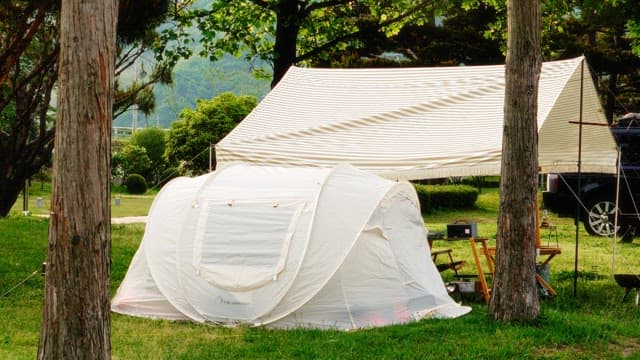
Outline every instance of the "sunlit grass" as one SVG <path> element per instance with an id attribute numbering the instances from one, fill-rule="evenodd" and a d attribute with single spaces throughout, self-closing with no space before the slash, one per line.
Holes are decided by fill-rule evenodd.
<path id="1" fill-rule="evenodd" d="M 111 195 L 111 209 L 112 217 L 143 216 L 147 215 L 152 202 L 157 193 L 157 189 L 152 189 L 143 195 L 132 195 L 120 192 L 113 191 Z M 33 182 L 30 187 L 29 193 L 27 199 L 28 201 L 27 210 L 30 215 L 37 216 L 45 216 L 49 215 L 51 204 L 51 187 L 50 183 Z M 16 214 L 23 213 L 24 209 L 23 193 L 21 193 L 16 202 L 11 209 L 11 213 Z"/>

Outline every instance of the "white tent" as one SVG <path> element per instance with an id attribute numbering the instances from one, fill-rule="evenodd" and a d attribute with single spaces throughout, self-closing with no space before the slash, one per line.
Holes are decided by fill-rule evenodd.
<path id="1" fill-rule="evenodd" d="M 504 65 L 426 68 L 340 69 L 291 68 L 280 82 L 265 98 L 232 132 L 215 146 L 218 165 L 238 161 L 261 165 L 330 167 L 342 161 L 391 179 L 413 179 L 500 174 L 502 142 L 504 90 Z M 582 109 L 582 122 L 606 124 L 597 94 L 583 58 L 543 63 L 540 80 L 538 108 L 539 162 L 542 173 L 576 171 L 578 162 L 579 126 L 569 121 L 579 121 Z M 615 173 L 616 146 L 607 126 L 584 125 L 582 132 L 582 171 Z"/>
<path id="2" fill-rule="evenodd" d="M 184 319 L 221 324 L 250 324 L 285 328 L 300 327 L 351 329 L 405 322 L 426 317 L 457 317 L 471 310 L 454 302 L 448 295 L 442 280 L 430 257 L 426 233 L 414 188 L 408 182 L 393 182 L 343 164 L 334 168 L 286 168 L 231 164 L 207 175 L 194 178 L 178 178 L 167 184 L 157 196 L 151 208 L 143 240 L 112 303 L 112 310 L 119 313 L 153 318 Z"/>

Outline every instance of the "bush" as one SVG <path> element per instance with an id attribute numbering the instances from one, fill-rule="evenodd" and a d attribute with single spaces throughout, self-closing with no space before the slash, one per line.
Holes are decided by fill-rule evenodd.
<path id="1" fill-rule="evenodd" d="M 164 155 L 168 164 L 182 163 L 182 167 L 188 172 L 195 174 L 203 174 L 208 172 L 209 166 L 208 148 L 222 139 L 239 123 L 245 118 L 257 104 L 257 98 L 250 96 L 237 96 L 231 93 L 223 93 L 210 100 L 198 100 L 195 109 L 184 108 L 179 115 L 179 119 L 173 122 L 168 133 Z"/>
<path id="2" fill-rule="evenodd" d="M 473 207 L 478 197 L 478 190 L 472 186 L 466 185 L 428 185 L 414 184 L 419 199 L 422 213 L 427 213 L 439 209 L 469 209 Z"/>
<path id="3" fill-rule="evenodd" d="M 480 190 L 484 188 L 499 188 L 500 176 L 484 176 L 482 177 L 467 177 L 461 180 L 461 184 L 469 185 L 474 187 Z"/>
<path id="4" fill-rule="evenodd" d="M 147 183 L 145 179 L 142 175 L 136 174 L 129 174 L 125 180 L 125 186 L 128 193 L 133 194 L 144 194 L 147 189 Z"/>
<path id="5" fill-rule="evenodd" d="M 132 144 L 128 144 L 120 152 L 112 153 L 111 160 L 111 172 L 113 178 L 126 178 L 131 174 L 139 174 L 148 179 L 152 180 L 152 163 L 147 154 L 145 148 Z"/>
<path id="6" fill-rule="evenodd" d="M 179 169 L 175 167 L 172 167 L 165 169 L 160 176 L 160 181 L 159 183 L 161 188 L 163 186 L 171 180 L 181 175 Z"/>

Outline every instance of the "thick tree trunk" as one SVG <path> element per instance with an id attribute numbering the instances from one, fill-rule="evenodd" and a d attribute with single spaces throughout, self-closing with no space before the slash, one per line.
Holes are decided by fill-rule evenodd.
<path id="1" fill-rule="evenodd" d="M 274 71 L 272 83 L 272 88 L 280 81 L 290 67 L 295 63 L 297 44 L 297 38 L 301 21 L 299 13 L 301 4 L 298 0 L 283 0 L 278 3 L 276 13 L 277 18 L 275 42 L 274 47 Z"/>
<path id="2" fill-rule="evenodd" d="M 25 181 L 19 183 L 10 179 L 6 179 L 2 178 L 4 179 L 0 179 L 0 217 L 4 217 L 8 215 L 13 205 L 16 201 L 20 193 L 24 187 Z"/>
<path id="3" fill-rule="evenodd" d="M 37 173 L 44 165 L 48 164 L 51 158 L 51 153 L 53 145 L 53 131 L 45 131 L 36 140 L 29 140 L 25 135 L 23 139 L 17 139 L 16 133 L 7 134 L 10 139 L 0 139 L 0 153 L 4 152 L 5 156 L 0 158 L 0 217 L 4 217 L 8 215 L 11 209 L 24 187 L 27 180 Z"/>
<path id="4" fill-rule="evenodd" d="M 609 77 L 607 85 L 606 99 L 604 109 L 605 107 L 605 116 L 607 121 L 610 125 L 613 123 L 615 111 L 616 99 L 618 92 L 617 86 L 618 76 L 617 72 L 613 71 L 609 73 Z"/>
<path id="5" fill-rule="evenodd" d="M 109 281 L 110 263 L 110 224 L 109 181 L 110 143 L 115 49 L 115 34 L 117 15 L 117 0 L 63 0 L 61 5 L 58 109 L 57 110 L 53 186 L 43 313 L 38 359 L 107 359 L 111 356 L 110 333 Z"/>
<path id="6" fill-rule="evenodd" d="M 500 191 L 500 204 L 498 224 L 496 263 L 493 286 L 489 310 L 492 317 L 497 320 L 506 321 L 535 319 L 539 314 L 539 305 L 535 278 L 536 250 L 537 176 L 538 169 L 537 148 L 537 105 L 538 83 L 541 66 L 540 29 L 540 0 L 508 0 L 508 26 L 509 34 L 506 64 L 506 74 L 504 113 L 504 126 Z"/>

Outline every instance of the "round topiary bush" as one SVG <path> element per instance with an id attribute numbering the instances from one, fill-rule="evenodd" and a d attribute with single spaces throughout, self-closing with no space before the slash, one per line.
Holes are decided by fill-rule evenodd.
<path id="1" fill-rule="evenodd" d="M 144 194 L 147 189 L 147 183 L 144 177 L 138 174 L 131 174 L 126 177 L 124 186 L 125 185 L 128 193 L 133 194 Z"/>

